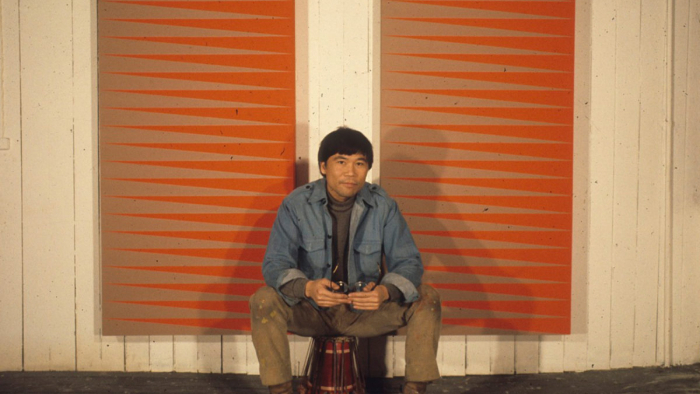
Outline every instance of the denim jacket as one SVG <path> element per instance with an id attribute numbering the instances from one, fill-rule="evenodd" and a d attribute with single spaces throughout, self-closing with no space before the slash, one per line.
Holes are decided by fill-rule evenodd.
<path id="1" fill-rule="evenodd" d="M 420 254 L 414 242 L 407 225 L 396 204 L 379 185 L 366 183 L 357 195 L 351 214 L 348 245 L 348 282 L 352 284 L 358 281 L 375 282 L 381 278 L 381 284 L 392 284 L 402 292 L 405 302 L 415 302 L 418 298 L 417 288 L 421 282 L 423 267 Z M 279 289 L 285 284 L 295 279 L 306 278 L 313 280 L 324 278 L 330 279 L 332 267 L 332 219 L 327 208 L 326 180 L 321 179 L 296 189 L 283 200 L 273 225 L 262 267 L 263 276 L 267 285 L 276 289 L 290 306 L 300 301 L 282 294 Z M 385 256 L 387 272 L 381 277 L 382 251 Z"/>

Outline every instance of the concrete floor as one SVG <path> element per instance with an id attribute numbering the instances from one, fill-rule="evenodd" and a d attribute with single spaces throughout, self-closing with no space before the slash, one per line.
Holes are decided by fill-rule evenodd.
<path id="1" fill-rule="evenodd" d="M 445 393 L 453 394 L 462 393 L 476 394 L 487 393 L 529 394 L 554 393 L 575 394 L 592 393 L 598 394 L 607 393 L 700 393 L 700 364 L 668 368 L 639 368 L 608 371 L 591 371 L 579 373 L 485 376 L 445 377 L 430 386 L 427 392 L 432 394 Z M 259 394 L 267 393 L 266 387 L 261 386 L 257 376 L 222 374 L 161 373 L 39 372 L 0 372 L 0 393 L 140 393 L 180 393 L 219 394 L 226 393 Z M 397 379 L 367 379 L 368 393 L 398 393 L 403 380 Z"/>

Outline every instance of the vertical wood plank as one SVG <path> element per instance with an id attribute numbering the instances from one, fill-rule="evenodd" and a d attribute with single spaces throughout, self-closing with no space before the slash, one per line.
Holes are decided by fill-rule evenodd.
<path id="1" fill-rule="evenodd" d="M 292 367 L 292 372 L 293 376 L 299 376 L 303 374 L 303 370 L 306 362 L 310 344 L 310 338 L 294 335 L 289 336 L 290 344 L 290 348 Z"/>
<path id="2" fill-rule="evenodd" d="M 98 230 L 97 151 L 97 116 L 96 79 L 97 68 L 96 49 L 96 8 L 94 2 L 75 2 L 72 7 L 73 19 L 73 81 L 74 123 L 75 223 L 76 327 L 77 369 L 81 371 L 124 371 L 124 352 L 123 337 L 101 337 L 100 260 Z"/>
<path id="3" fill-rule="evenodd" d="M 0 304 L 0 355 L 0 370 L 9 371 L 18 371 L 23 369 L 23 332 L 22 233 L 22 175 L 20 97 L 19 9 L 17 1 L 2 0 L 0 4 L 0 91 L 0 136 L 9 140 L 9 149 L 0 151 L 0 185 L 0 218 L 2 218 L 0 228 Z"/>
<path id="4" fill-rule="evenodd" d="M 246 373 L 252 375 L 258 375 L 260 367 L 259 362 L 252 340 L 252 336 L 246 336 Z"/>
<path id="5" fill-rule="evenodd" d="M 197 372 L 202 373 L 222 373 L 222 337 L 210 335 L 211 336 L 199 336 L 197 339 Z"/>
<path id="6" fill-rule="evenodd" d="M 671 76 L 667 74 L 666 62 L 670 60 L 666 55 L 667 29 L 668 2 L 648 2 L 641 2 L 640 91 L 639 200 L 637 211 L 638 221 L 636 275 L 635 291 L 633 361 L 633 366 L 647 366 L 656 364 L 658 322 L 663 320 L 663 311 L 659 311 L 659 273 L 664 268 L 665 216 L 666 189 L 662 186 L 667 186 L 666 177 L 666 164 L 667 151 L 671 148 L 666 146 L 666 106 L 671 97 L 667 97 L 667 82 Z"/>
<path id="7" fill-rule="evenodd" d="M 698 153 L 700 149 L 700 95 L 700 21 L 700 4 L 696 1 L 690 1 L 688 11 L 687 78 L 684 85 L 677 86 L 676 89 L 683 89 L 686 96 L 685 117 L 685 134 L 683 149 L 679 152 L 683 161 L 684 173 L 678 180 L 684 187 L 682 194 L 682 216 L 677 218 L 682 222 L 682 236 L 685 241 L 679 252 L 682 259 L 680 288 L 682 292 L 680 308 L 681 318 L 681 330 L 673 335 L 682 337 L 681 354 L 676 359 L 683 364 L 690 364 L 700 361 L 700 303 L 697 298 L 700 293 L 700 263 L 700 241 L 700 177 L 700 157 Z"/>
<path id="8" fill-rule="evenodd" d="M 441 376 L 463 376 L 466 369 L 466 345 L 465 336 L 461 335 L 455 335 L 453 336 L 441 336 L 439 344 L 437 358 L 439 369 Z"/>
<path id="9" fill-rule="evenodd" d="M 613 180 L 613 229 L 611 305 L 610 309 L 611 319 L 611 355 L 610 366 L 614 368 L 632 367 L 633 341 L 634 335 L 635 273 L 637 238 L 637 211 L 639 172 L 639 128 L 640 64 L 639 52 L 640 44 L 640 2 L 617 0 L 616 20 L 615 101 Z"/>
<path id="10" fill-rule="evenodd" d="M 149 336 L 126 336 L 124 340 L 125 349 L 124 353 L 125 365 L 125 372 L 143 372 L 150 371 L 150 363 L 149 340 Z"/>
<path id="11" fill-rule="evenodd" d="M 243 374 L 247 373 L 247 344 L 249 336 L 242 335 L 223 336 L 222 358 L 223 362 L 222 368 L 224 373 L 234 373 Z"/>
<path id="12" fill-rule="evenodd" d="M 321 94 L 322 78 L 321 80 L 322 53 L 318 38 L 321 34 L 321 11 L 320 0 L 309 0 L 307 9 L 308 15 L 308 35 L 309 39 L 308 48 L 308 105 L 309 109 L 308 134 L 308 150 L 309 154 L 308 161 L 308 179 L 312 181 L 320 178 L 317 156 L 321 135 Z"/>
<path id="13" fill-rule="evenodd" d="M 515 352 L 514 373 L 519 374 L 534 374 L 539 372 L 539 359 L 540 345 L 538 336 L 530 335 L 521 335 L 515 337 Z"/>
<path id="14" fill-rule="evenodd" d="M 564 371 L 564 350 L 563 337 L 558 335 L 543 335 L 541 337 L 539 359 L 539 371 L 547 373 L 558 373 Z"/>
<path id="15" fill-rule="evenodd" d="M 589 282 L 588 338 L 587 369 L 608 369 L 610 365 L 610 317 L 612 240 L 613 183 L 614 179 L 611 169 L 614 163 L 615 91 L 609 87 L 614 86 L 616 50 L 616 2 L 592 2 L 591 26 L 592 42 L 591 124 L 590 145 L 590 206 L 591 214 L 588 244 L 589 256 L 588 276 Z"/>
<path id="16" fill-rule="evenodd" d="M 197 372 L 198 368 L 198 349 L 197 336 L 189 336 L 182 335 L 182 336 L 173 336 L 173 372 Z"/>
<path id="17" fill-rule="evenodd" d="M 221 336 L 175 336 L 173 346 L 173 371 L 179 372 L 220 373 L 222 369 L 221 354 Z"/>
<path id="18" fill-rule="evenodd" d="M 671 341 L 665 350 L 667 361 L 672 365 L 678 364 L 682 358 L 684 350 L 682 338 L 682 322 L 683 312 L 682 303 L 683 253 L 684 245 L 687 241 L 684 232 L 684 202 L 686 184 L 682 181 L 686 178 L 685 148 L 688 126 L 687 122 L 688 102 L 687 90 L 688 81 L 687 77 L 690 60 L 688 48 L 690 40 L 689 32 L 690 12 L 690 0 L 677 0 L 674 7 L 673 68 L 673 145 L 672 240 L 671 250 L 672 256 L 671 266 L 668 273 L 670 277 L 665 281 L 670 288 L 670 297 L 669 308 L 665 311 L 669 326 L 667 336 Z"/>
<path id="19" fill-rule="evenodd" d="M 472 335 L 467 336 L 466 355 L 466 375 L 486 375 L 491 373 L 491 344 L 497 340 L 497 336 L 489 335 Z"/>
<path id="20" fill-rule="evenodd" d="M 405 359 L 405 336 L 394 336 L 393 352 L 393 365 L 394 377 L 404 377 L 405 375 L 406 362 Z"/>
<path id="21" fill-rule="evenodd" d="M 71 2 L 62 1 L 20 2 L 21 87 L 22 123 L 22 166 L 24 279 L 24 353 L 26 370 L 74 370 L 76 366 L 75 353 L 75 283 L 74 240 L 73 103 L 65 97 L 71 97 L 73 89 L 72 28 Z"/>
<path id="22" fill-rule="evenodd" d="M 565 371 L 582 371 L 587 369 L 587 335 L 588 313 L 590 306 L 588 296 L 589 271 L 588 267 L 589 261 L 588 239 L 590 235 L 590 157 L 589 136 L 591 132 L 590 118 L 591 84 L 591 0 L 576 0 L 576 25 L 574 103 L 574 146 L 572 236 L 572 260 L 571 327 L 571 335 L 564 336 L 564 357 L 563 366 Z"/>
<path id="23" fill-rule="evenodd" d="M 490 354 L 491 352 L 491 359 L 490 374 L 513 374 L 515 371 L 515 337 L 512 335 L 501 335 L 496 337 L 490 344 L 491 346 Z"/>
<path id="24" fill-rule="evenodd" d="M 173 336 L 160 335 L 149 336 L 149 350 L 150 372 L 172 372 L 174 369 L 174 343 Z"/>
<path id="25" fill-rule="evenodd" d="M 319 34 L 316 38 L 318 43 L 319 49 L 317 54 L 319 58 L 315 60 L 320 64 L 318 73 L 319 83 L 319 96 L 311 98 L 319 100 L 319 128 L 321 138 L 345 123 L 344 115 L 343 86 L 345 77 L 343 72 L 344 48 L 343 34 L 344 34 L 343 2 L 337 1 L 319 1 L 319 8 L 320 12 L 319 19 Z M 318 151 L 318 146 L 309 149 L 312 154 Z"/>

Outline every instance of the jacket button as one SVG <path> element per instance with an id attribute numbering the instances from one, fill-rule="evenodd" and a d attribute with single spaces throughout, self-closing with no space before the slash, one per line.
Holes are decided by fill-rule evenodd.
<path id="1" fill-rule="evenodd" d="M 332 235 L 328 235 L 328 239 L 332 239 Z"/>

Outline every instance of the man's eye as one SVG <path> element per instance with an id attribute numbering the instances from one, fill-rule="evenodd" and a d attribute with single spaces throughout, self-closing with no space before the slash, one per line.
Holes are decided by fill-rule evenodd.
<path id="1" fill-rule="evenodd" d="M 358 162 L 357 165 L 361 167 L 365 166 L 367 164 L 363 162 Z"/>

